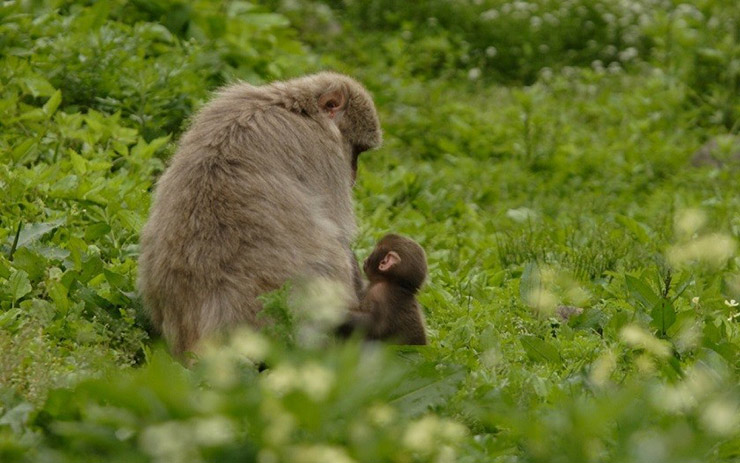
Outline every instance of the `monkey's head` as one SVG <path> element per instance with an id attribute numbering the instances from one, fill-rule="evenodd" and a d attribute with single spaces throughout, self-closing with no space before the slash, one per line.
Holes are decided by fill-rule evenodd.
<path id="1" fill-rule="evenodd" d="M 352 167 L 353 176 L 356 175 L 358 156 L 363 152 L 378 147 L 382 142 L 382 134 L 376 109 L 369 93 L 362 85 L 350 77 L 332 72 L 322 72 L 306 78 L 306 82 L 311 90 L 311 106 L 317 105 L 321 117 L 328 117 L 338 129 L 342 137 L 345 149 Z"/>
<path id="2" fill-rule="evenodd" d="M 413 292 L 419 291 L 427 275 L 427 268 L 425 252 L 421 246 L 411 239 L 394 234 L 388 234 L 379 241 L 373 251 L 364 263 L 364 271 L 370 281 L 375 282 L 384 280 L 403 287 Z"/>

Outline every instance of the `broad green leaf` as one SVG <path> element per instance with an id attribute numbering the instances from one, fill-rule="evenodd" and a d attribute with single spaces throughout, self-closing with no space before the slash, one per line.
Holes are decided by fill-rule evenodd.
<path id="1" fill-rule="evenodd" d="M 687 274 L 675 287 L 673 296 L 670 301 L 673 302 L 681 296 L 689 286 L 691 286 L 695 281 L 694 277 L 690 274 Z"/>
<path id="2" fill-rule="evenodd" d="M 24 270 L 32 281 L 36 281 L 41 280 L 48 264 L 47 260 L 35 249 L 31 249 L 26 247 L 18 248 L 13 257 L 13 266 L 17 269 Z"/>
<path id="3" fill-rule="evenodd" d="M 10 264 L 5 258 L 0 256 L 0 278 L 4 278 L 7 279 L 11 274 L 10 268 Z"/>
<path id="4" fill-rule="evenodd" d="M 46 234 L 54 230 L 65 223 L 66 218 L 59 218 L 48 222 L 42 222 L 30 224 L 24 224 L 21 230 L 17 246 L 20 247 L 26 246 L 39 240 Z M 11 245 L 14 237 L 9 237 L 7 241 Z"/>
<path id="5" fill-rule="evenodd" d="M 43 111 L 46 116 L 49 117 L 54 114 L 61 102 L 62 98 L 61 90 L 57 90 L 48 100 L 43 107 Z"/>
<path id="6" fill-rule="evenodd" d="M 120 289 L 129 289 L 131 286 L 128 279 L 124 275 L 104 269 L 103 272 L 107 281 L 113 286 Z"/>
<path id="7" fill-rule="evenodd" d="M 82 175 L 87 174 L 87 160 L 72 150 L 70 148 L 69 153 L 72 165 L 77 174 Z"/>
<path id="8" fill-rule="evenodd" d="M 454 395 L 465 376 L 464 371 L 458 367 L 448 368 L 443 370 L 416 365 L 414 374 L 401 383 L 396 390 L 391 402 L 410 416 L 418 415 L 428 411 L 430 407 L 440 404 Z"/>
<path id="9" fill-rule="evenodd" d="M 41 108 L 35 108 L 21 114 L 17 119 L 19 121 L 41 121 L 47 119 L 47 113 Z"/>
<path id="10" fill-rule="evenodd" d="M 107 234 L 111 231 L 111 227 L 106 223 L 102 222 L 98 222 L 91 225 L 86 228 L 85 233 L 85 239 L 89 241 L 93 241 Z"/>
<path id="11" fill-rule="evenodd" d="M 529 358 L 534 361 L 540 362 L 560 363 L 562 359 L 557 349 L 551 344 L 535 336 L 529 335 L 521 335 L 519 339 Z"/>
<path id="12" fill-rule="evenodd" d="M 119 210 L 116 215 L 117 215 L 123 225 L 130 231 L 139 232 L 142 227 L 144 223 L 144 219 L 141 214 L 131 210 Z"/>
<path id="13" fill-rule="evenodd" d="M 0 328 L 5 328 L 15 321 L 22 313 L 22 310 L 18 308 L 14 308 L 4 312 L 0 312 Z"/>
<path id="14" fill-rule="evenodd" d="M 631 296 L 637 300 L 645 309 L 649 310 L 656 306 L 661 300 L 660 296 L 654 293 L 652 289 L 643 281 L 629 275 L 625 275 L 626 286 Z"/>
<path id="15" fill-rule="evenodd" d="M 49 82 L 47 79 L 35 74 L 33 75 L 26 75 L 22 81 L 25 91 L 35 97 L 44 96 L 50 96 L 54 94 L 56 90 Z"/>
<path id="16" fill-rule="evenodd" d="M 115 318 L 120 318 L 120 313 L 110 301 L 101 296 L 96 292 L 77 280 L 73 285 L 71 291 L 74 291 L 74 295 L 87 303 L 88 307 L 98 308 L 103 310 L 107 313 Z"/>
<path id="17" fill-rule="evenodd" d="M 568 322 L 571 326 L 583 329 L 591 329 L 596 330 L 604 327 L 606 323 L 608 323 L 610 319 L 608 315 L 598 308 L 591 308 L 578 315 Z"/>
<path id="18" fill-rule="evenodd" d="M 31 149 L 36 143 L 36 140 L 33 138 L 28 138 L 13 148 L 11 152 L 11 156 L 14 161 L 17 161 L 23 158 Z"/>
<path id="19" fill-rule="evenodd" d="M 47 283 L 47 291 L 50 297 L 54 302 L 60 313 L 66 314 L 70 307 L 68 296 L 68 290 L 61 282 L 57 281 L 51 281 Z"/>
<path id="20" fill-rule="evenodd" d="M 18 270 L 11 275 L 7 283 L 7 288 L 11 298 L 12 303 L 14 303 L 32 291 L 32 287 L 27 274 L 24 270 Z"/>
<path id="21" fill-rule="evenodd" d="M 70 252 L 68 250 L 60 248 L 56 246 L 35 246 L 34 249 L 40 255 L 47 259 L 52 260 L 62 260 L 66 259 L 70 256 Z"/>
<path id="22" fill-rule="evenodd" d="M 661 334 L 665 335 L 668 329 L 676 320 L 676 314 L 672 304 L 669 300 L 663 299 L 655 305 L 650 314 L 652 318 L 652 324 L 654 328 L 658 329 Z"/>
<path id="23" fill-rule="evenodd" d="M 103 262 L 98 255 L 94 254 L 88 254 L 83 257 L 81 265 L 81 272 L 79 278 L 80 282 L 87 283 L 92 279 L 97 276 L 102 274 L 104 266 Z"/>

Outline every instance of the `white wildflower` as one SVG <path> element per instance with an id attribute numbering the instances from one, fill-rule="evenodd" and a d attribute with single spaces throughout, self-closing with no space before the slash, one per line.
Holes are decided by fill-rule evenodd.
<path id="1" fill-rule="evenodd" d="M 634 348 L 639 348 L 644 349 L 649 352 L 658 357 L 665 358 L 670 356 L 671 352 L 670 348 L 667 343 L 656 338 L 653 335 L 643 328 L 637 325 L 632 324 L 626 326 L 621 330 L 620 335 L 623 341 L 628 345 Z"/>
<path id="2" fill-rule="evenodd" d="M 468 75 L 468 79 L 472 81 L 479 79 L 482 73 L 481 69 L 476 67 L 469 70 Z"/>

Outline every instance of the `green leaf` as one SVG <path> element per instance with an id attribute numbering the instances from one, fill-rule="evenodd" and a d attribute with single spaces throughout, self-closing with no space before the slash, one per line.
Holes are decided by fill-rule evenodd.
<path id="1" fill-rule="evenodd" d="M 687 274 L 676 286 L 676 288 L 674 291 L 674 295 L 671 299 L 671 302 L 673 302 L 677 299 L 684 293 L 686 289 L 694 283 L 694 279 L 691 274 Z"/>
<path id="2" fill-rule="evenodd" d="M 258 26 L 261 28 L 284 27 L 290 25 L 288 20 L 284 15 L 269 13 L 255 13 L 253 14 L 249 14 L 242 17 L 243 22 L 247 24 Z"/>
<path id="3" fill-rule="evenodd" d="M 17 319 L 21 314 L 22 310 L 18 308 L 14 308 L 0 314 L 0 328 L 5 328 Z"/>
<path id="4" fill-rule="evenodd" d="M 68 290 L 61 282 L 57 281 L 52 281 L 47 283 L 47 290 L 49 297 L 53 300 L 59 311 L 63 314 L 67 313 L 70 305 L 68 297 Z"/>
<path id="5" fill-rule="evenodd" d="M 14 304 L 20 299 L 31 292 L 32 288 L 27 273 L 22 270 L 18 270 L 11 275 L 7 283 L 8 292 L 11 296 L 11 302 Z"/>
<path id="6" fill-rule="evenodd" d="M 41 256 L 49 260 L 56 260 L 60 261 L 66 259 L 70 256 L 70 252 L 68 250 L 60 248 L 57 246 L 46 246 L 40 245 L 34 247 L 34 250 Z"/>
<path id="7" fill-rule="evenodd" d="M 147 144 L 143 137 L 131 150 L 131 156 L 136 158 L 147 159 L 151 158 L 153 154 L 168 143 L 170 139 L 169 135 L 163 137 L 157 138 L 153 140 Z"/>
<path id="8" fill-rule="evenodd" d="M 96 240 L 101 237 L 105 235 L 111 231 L 111 227 L 107 223 L 103 222 L 99 222 L 89 225 L 85 231 L 85 240 L 92 241 Z"/>
<path id="9" fill-rule="evenodd" d="M 10 268 L 10 264 L 2 257 L 0 257 L 0 278 L 4 278 L 7 279 L 11 274 Z"/>
<path id="10" fill-rule="evenodd" d="M 30 94 L 35 97 L 44 96 L 50 96 L 54 94 L 56 89 L 45 78 L 35 74 L 23 76 L 22 85 L 25 92 Z"/>
<path id="11" fill-rule="evenodd" d="M 83 258 L 81 264 L 81 272 L 79 276 L 79 280 L 84 283 L 88 283 L 90 280 L 103 272 L 104 263 L 103 262 L 98 255 L 92 254 L 86 254 Z"/>
<path id="12" fill-rule="evenodd" d="M 37 241 L 46 234 L 54 230 L 60 226 L 65 222 L 65 218 L 60 218 L 50 221 L 24 225 L 19 236 L 17 247 L 19 248 L 30 244 Z M 12 242 L 14 237 L 9 237 L 7 241 L 10 245 Z"/>
<path id="13" fill-rule="evenodd" d="M 390 402 L 399 407 L 408 416 L 418 415 L 428 411 L 430 407 L 441 404 L 456 393 L 460 383 L 464 380 L 465 374 L 460 367 L 449 367 L 441 370 L 438 365 L 427 364 L 414 366 L 414 374 L 398 385 Z"/>
<path id="14" fill-rule="evenodd" d="M 652 291 L 650 287 L 643 281 L 629 275 L 625 275 L 625 280 L 627 288 L 631 296 L 639 302 L 643 307 L 645 309 L 649 310 L 656 306 L 660 302 L 661 297 Z"/>
<path id="15" fill-rule="evenodd" d="M 47 101 L 44 105 L 42 109 L 44 114 L 48 117 L 54 114 L 60 104 L 62 100 L 62 95 L 60 90 L 57 90 Z"/>
<path id="16" fill-rule="evenodd" d="M 651 323 L 654 328 L 658 329 L 661 334 L 665 335 L 668 329 L 676 321 L 676 314 L 672 304 L 668 299 L 664 299 L 657 303 L 651 312 L 652 321 Z"/>
<path id="17" fill-rule="evenodd" d="M 558 363 L 562 361 L 562 359 L 557 349 L 551 344 L 535 336 L 529 335 L 521 335 L 519 339 L 529 358 L 536 362 L 543 362 Z"/>
<path id="18" fill-rule="evenodd" d="M 107 281 L 113 286 L 119 289 L 125 290 L 130 289 L 131 285 L 129 284 L 129 280 L 123 275 L 104 269 L 103 272 Z"/>
<path id="19" fill-rule="evenodd" d="M 13 265 L 16 269 L 26 271 L 31 281 L 36 281 L 41 280 L 49 262 L 39 253 L 34 249 L 23 247 L 16 251 L 13 256 Z"/>
<path id="20" fill-rule="evenodd" d="M 47 115 L 42 108 L 35 108 L 21 114 L 17 119 L 19 121 L 41 121 L 46 119 Z"/>
<path id="21" fill-rule="evenodd" d="M 33 138 L 28 138 L 16 146 L 15 146 L 11 152 L 11 156 L 14 161 L 17 161 L 23 158 L 31 149 L 36 143 L 36 140 Z"/>
<path id="22" fill-rule="evenodd" d="M 616 215 L 616 221 L 622 225 L 630 231 L 640 243 L 645 244 L 650 243 L 651 239 L 647 232 L 647 227 L 646 225 L 631 218 L 623 215 Z"/>
<path id="23" fill-rule="evenodd" d="M 87 173 L 87 160 L 72 150 L 70 148 L 69 153 L 72 165 L 77 174 L 82 175 Z"/>
<path id="24" fill-rule="evenodd" d="M 139 232 L 142 227 L 144 223 L 144 219 L 141 214 L 131 210 L 119 210 L 116 215 L 117 215 L 124 227 L 131 231 Z"/>
<path id="25" fill-rule="evenodd" d="M 86 303 L 88 307 L 102 309 L 110 315 L 111 315 L 115 318 L 120 318 L 120 313 L 116 308 L 112 302 L 102 297 L 96 292 L 78 281 L 74 281 L 72 288 L 74 294 Z"/>

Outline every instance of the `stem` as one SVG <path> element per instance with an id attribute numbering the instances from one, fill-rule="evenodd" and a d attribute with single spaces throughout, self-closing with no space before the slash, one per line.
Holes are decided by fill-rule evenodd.
<path id="1" fill-rule="evenodd" d="M 8 255 L 8 258 L 11 262 L 13 259 L 13 255 L 17 248 L 17 245 L 19 240 L 19 236 L 22 229 L 23 223 L 22 221 L 19 221 L 17 228 L 11 248 Z"/>

